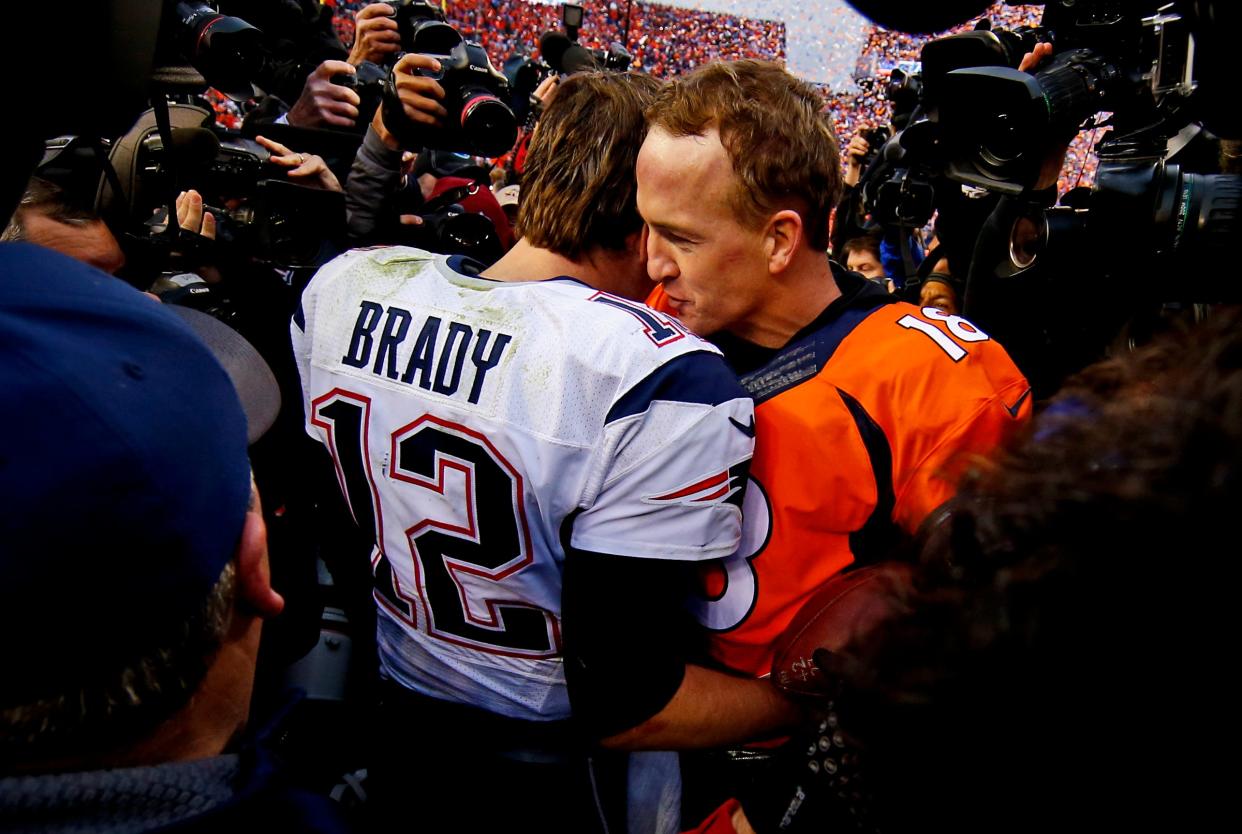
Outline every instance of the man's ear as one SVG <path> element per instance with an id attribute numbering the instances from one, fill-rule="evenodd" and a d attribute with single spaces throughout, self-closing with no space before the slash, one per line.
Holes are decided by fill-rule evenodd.
<path id="1" fill-rule="evenodd" d="M 266 529 L 257 497 L 247 511 L 237 553 L 238 603 L 253 614 L 266 619 L 278 615 L 284 607 L 283 597 L 272 588 L 268 558 Z"/>
<path id="2" fill-rule="evenodd" d="M 799 212 L 789 209 L 776 212 L 769 220 L 765 230 L 764 243 L 769 272 L 774 275 L 785 271 L 790 265 L 803 239 L 803 222 Z"/>

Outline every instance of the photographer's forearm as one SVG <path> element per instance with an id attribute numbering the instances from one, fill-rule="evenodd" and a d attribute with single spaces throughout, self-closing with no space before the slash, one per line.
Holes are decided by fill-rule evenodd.
<path id="1" fill-rule="evenodd" d="M 373 127 L 369 127 L 355 158 L 345 187 L 348 230 L 351 241 L 364 240 L 375 231 L 384 210 L 396 189 L 400 176 L 401 151 L 387 145 Z"/>

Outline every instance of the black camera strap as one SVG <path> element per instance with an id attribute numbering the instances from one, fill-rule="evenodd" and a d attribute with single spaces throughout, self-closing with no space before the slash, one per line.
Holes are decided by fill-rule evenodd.
<path id="1" fill-rule="evenodd" d="M 899 233 L 899 250 L 901 255 L 903 272 L 902 281 L 903 285 L 912 278 L 918 277 L 919 271 L 919 265 L 915 263 L 910 243 L 916 229 L 902 225 L 898 227 Z"/>
<path id="2" fill-rule="evenodd" d="M 169 149 L 174 147 L 170 117 L 167 98 L 162 91 L 157 88 L 154 92 L 151 102 L 157 128 L 164 148 Z M 168 190 L 165 196 L 168 213 L 168 221 L 163 235 L 171 240 L 177 238 L 180 232 L 176 211 L 176 193 L 175 184 L 177 180 L 174 170 L 174 176 L 167 178 L 166 183 Z M 176 162 L 174 154 L 169 153 L 169 166 L 175 166 Z"/>

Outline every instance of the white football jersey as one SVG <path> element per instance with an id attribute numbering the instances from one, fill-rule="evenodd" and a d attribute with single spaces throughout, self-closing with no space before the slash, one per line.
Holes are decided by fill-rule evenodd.
<path id="1" fill-rule="evenodd" d="M 403 247 L 351 251 L 323 267 L 307 288 L 292 329 L 303 389 L 307 430 L 332 452 L 340 485 L 358 524 L 375 530 L 374 570 L 381 666 L 386 675 L 417 692 L 521 719 L 565 719 L 570 713 L 561 656 L 561 579 L 566 539 L 576 549 L 640 558 L 703 560 L 728 556 L 737 546 L 740 533 L 740 495 L 753 445 L 753 405 L 715 349 L 668 317 L 568 278 L 534 282 L 499 282 L 471 275 L 470 262 Z"/>

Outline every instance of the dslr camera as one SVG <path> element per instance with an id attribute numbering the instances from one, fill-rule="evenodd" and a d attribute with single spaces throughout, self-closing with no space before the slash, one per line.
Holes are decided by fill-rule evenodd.
<path id="1" fill-rule="evenodd" d="M 442 65 L 439 72 L 421 70 L 420 74 L 437 80 L 445 90 L 444 106 L 448 112 L 443 127 L 437 128 L 417 123 L 407 117 L 397 93 L 395 71 L 389 71 L 383 87 L 381 104 L 385 126 L 405 146 L 451 150 L 489 157 L 501 156 L 511 149 L 517 138 L 517 120 L 506 102 L 510 95 L 507 79 L 494 68 L 481 44 L 465 40 L 447 21 L 439 8 L 426 0 L 404 0 L 395 4 L 403 51 L 431 55 Z"/>

